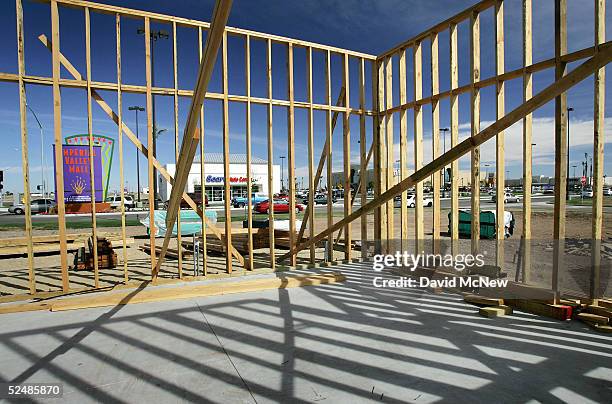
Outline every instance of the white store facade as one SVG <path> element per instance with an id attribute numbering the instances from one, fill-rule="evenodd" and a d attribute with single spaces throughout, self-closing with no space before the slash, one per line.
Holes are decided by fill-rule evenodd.
<path id="1" fill-rule="evenodd" d="M 224 185 L 225 181 L 223 159 L 223 153 L 205 153 L 204 158 L 204 168 L 205 190 L 209 203 L 222 202 L 224 198 Z M 229 169 L 230 197 L 247 197 L 247 167 L 245 154 L 229 154 Z M 268 195 L 268 161 L 252 156 L 251 161 L 251 188 L 252 193 Z M 185 192 L 200 194 L 201 190 L 200 154 L 197 154 L 189 172 Z M 167 201 L 170 197 L 172 186 L 159 175 L 158 180 L 159 195 L 163 201 Z M 281 191 L 280 170 L 280 165 L 273 165 L 273 194 Z M 176 171 L 176 164 L 165 164 L 165 168 L 173 178 Z"/>

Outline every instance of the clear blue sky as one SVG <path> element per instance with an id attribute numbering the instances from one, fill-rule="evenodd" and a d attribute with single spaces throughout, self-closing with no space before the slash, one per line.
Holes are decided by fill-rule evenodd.
<path id="1" fill-rule="evenodd" d="M 378 54 L 472 5 L 472 0 L 411 1 L 407 0 L 265 1 L 235 0 L 228 25 L 301 39 L 374 54 Z M 0 168 L 5 170 L 5 190 L 22 191 L 21 159 L 17 85 L 0 82 L 0 120 L 3 146 L 0 150 Z M 585 153 L 592 153 L 593 80 L 589 78 L 569 92 L 567 103 L 575 109 L 571 116 L 571 165 L 579 165 Z M 27 75 L 51 76 L 51 55 L 35 38 L 41 33 L 50 34 L 49 5 L 24 1 Z M 92 80 L 112 82 L 116 79 L 114 17 L 92 13 Z M 535 174 L 554 175 L 553 102 L 535 112 L 534 133 L 534 170 Z M 123 83 L 144 84 L 144 39 L 135 33 L 142 21 L 125 18 L 122 27 Z M 209 21 L 214 1 L 184 0 L 168 1 L 104 0 L 104 3 Z M 61 28 L 61 50 L 85 75 L 84 18 L 82 11 L 62 8 L 60 12 Z M 593 41 L 593 0 L 568 0 L 569 52 L 591 45 Z M 38 115 L 44 128 L 44 149 L 48 182 L 52 173 L 53 116 L 51 86 L 28 86 L 28 102 Z M 534 62 L 553 57 L 553 0 L 534 1 Z M 518 69 L 522 63 L 521 0 L 507 0 L 505 6 L 506 42 L 506 70 Z M 87 132 L 86 95 L 84 90 L 63 88 L 62 92 L 63 136 Z M 0 14 L 0 72 L 17 73 L 14 2 L 5 1 Z M 197 32 L 191 29 L 179 28 L 177 36 L 179 56 L 179 88 L 193 88 L 197 71 Z M 168 130 L 158 140 L 158 156 L 163 163 L 174 162 L 173 99 L 157 95 L 157 126 Z M 244 94 L 244 53 L 242 40 L 230 36 L 229 47 L 230 94 Z M 205 104 L 205 150 L 212 152 L 221 151 L 221 103 L 208 100 Z M 481 15 L 482 78 L 494 74 L 493 12 L 489 10 Z M 162 40 L 155 44 L 155 85 L 172 87 L 172 40 Z M 520 122 L 509 130 L 507 137 L 506 163 L 510 178 L 521 177 L 521 126 Z M 263 42 L 252 41 L 252 95 L 265 96 L 265 48 Z M 245 104 L 230 104 L 231 153 L 244 153 Z M 306 174 L 306 112 L 296 108 L 296 165 L 298 178 Z M 266 118 L 264 106 L 253 106 L 253 154 L 266 159 Z M 41 154 L 40 135 L 34 119 L 28 114 L 32 184 L 41 183 Z M 274 98 L 286 98 L 286 52 L 280 44 L 273 49 Z M 287 155 L 286 108 L 274 108 L 274 162 L 279 163 L 278 156 Z M 465 22 L 459 26 L 460 84 L 469 82 L 469 26 Z M 306 87 L 304 67 L 305 50 L 295 49 L 295 97 L 305 101 Z M 117 138 L 117 128 L 94 102 L 94 133 Z M 324 101 L 324 57 L 317 53 L 314 60 L 314 102 Z M 125 137 L 125 173 L 129 188 L 133 190 L 136 182 L 135 149 Z M 441 91 L 449 88 L 448 57 L 448 33 L 440 34 Z M 482 126 L 495 119 L 495 90 L 489 88 L 482 91 Z M 130 105 L 146 105 L 144 95 L 123 93 L 124 119 L 135 132 L 134 113 L 127 110 Z M 510 110 L 521 103 L 521 79 L 506 83 L 506 109 Z M 319 111 L 315 116 L 315 155 L 317 160 L 324 141 L 325 114 Z M 469 98 L 467 94 L 460 97 L 461 138 L 469 135 Z M 430 107 L 424 107 L 425 163 L 431 159 Z M 337 97 L 341 84 L 341 59 L 335 56 L 332 60 L 333 99 Z M 350 63 L 351 105 L 358 105 L 357 65 L 354 60 Z M 424 96 L 430 94 L 429 53 L 426 41 L 423 56 Z M 341 124 L 336 129 L 333 149 L 335 170 L 341 168 Z M 535 74 L 534 94 L 553 81 L 552 71 Z M 182 135 L 190 100 L 182 97 L 179 106 L 179 134 Z M 358 156 L 358 117 L 351 117 L 352 155 Z M 483 146 L 482 162 L 494 162 L 494 139 Z M 118 153 L 116 148 L 111 183 L 111 190 L 119 188 Z M 449 126 L 449 107 L 447 99 L 441 103 L 441 127 Z M 218 65 L 208 90 L 221 91 L 220 69 Z M 116 94 L 102 91 L 102 96 L 116 110 Z M 146 162 L 141 158 L 141 183 L 146 185 Z M 142 113 L 140 121 L 141 139 L 145 139 L 145 117 Z M 612 161 L 607 158 L 605 172 L 612 175 Z M 171 30 L 170 26 L 154 23 L 151 28 Z M 399 144 L 399 121 L 395 119 L 396 140 Z M 609 96 L 605 116 L 610 117 L 611 102 Z M 367 107 L 371 106 L 371 92 L 367 89 Z M 371 136 L 371 121 L 367 119 L 368 140 Z M 467 168 L 469 157 L 461 161 L 461 168 Z M 612 129 L 612 122 L 607 117 L 606 130 Z M 408 56 L 408 75 L 412 73 L 411 60 Z M 409 113 L 409 134 L 414 125 Z M 409 79 L 408 92 L 411 99 L 412 85 Z M 64 69 L 61 77 L 71 78 Z M 608 17 L 612 6 L 608 0 Z"/>

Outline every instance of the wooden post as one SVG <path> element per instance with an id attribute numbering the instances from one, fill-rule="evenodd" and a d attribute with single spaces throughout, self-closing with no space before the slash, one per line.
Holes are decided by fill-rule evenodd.
<path id="1" fill-rule="evenodd" d="M 525 284 L 530 282 L 531 258 L 531 206 L 532 184 L 532 114 L 527 114 L 523 120 L 523 213 L 523 275 L 522 280 Z M 523 103 L 532 98 L 532 73 L 526 69 L 532 64 L 532 0 L 523 0 Z"/>
<path id="2" fill-rule="evenodd" d="M 224 201 L 225 223 L 225 241 L 226 263 L 227 272 L 232 273 L 232 256 L 230 253 L 231 247 L 232 231 L 230 198 L 231 198 L 229 157 L 230 151 L 229 111 L 228 90 L 228 81 L 227 40 L 227 34 L 224 30 L 222 44 L 222 70 L 223 92 L 223 161 L 224 183 Z"/>
<path id="3" fill-rule="evenodd" d="M 56 175 L 55 179 L 56 183 L 57 207 L 58 211 L 58 229 L 60 245 L 60 260 L 62 275 L 62 288 L 64 292 L 69 291 L 69 280 L 67 258 L 67 247 L 66 232 L 64 191 L 63 160 L 61 102 L 61 97 L 59 81 L 60 79 L 60 69 L 59 14 L 57 1 L 51 0 L 52 50 L 53 92 L 54 114 L 55 168 Z"/>
<path id="4" fill-rule="evenodd" d="M 386 187 L 387 191 L 395 185 L 394 180 L 394 138 L 393 115 L 389 110 L 393 107 L 393 69 L 392 56 L 388 56 L 385 61 L 385 93 L 386 103 L 385 107 L 386 143 Z M 392 200 L 386 203 L 387 219 L 387 238 L 386 243 L 388 252 L 393 249 L 392 242 L 395 238 L 394 223 L 394 205 Z"/>
<path id="5" fill-rule="evenodd" d="M 125 213 L 125 195 L 124 190 L 125 186 L 124 171 L 123 135 L 122 102 L 122 92 L 121 88 L 122 80 L 121 49 L 121 19 L 120 14 L 116 13 L 116 54 L 117 76 L 117 97 L 118 119 L 118 133 L 119 155 L 120 186 L 121 204 L 121 229 L 122 245 L 123 261 L 124 283 L 127 284 L 129 280 L 127 262 L 126 218 Z"/>
<path id="6" fill-rule="evenodd" d="M 414 163 L 415 171 L 419 170 L 422 166 L 423 160 L 423 124 L 422 107 L 418 102 L 422 97 L 422 46 L 421 42 L 416 42 L 413 48 L 413 61 L 414 99 L 415 103 L 414 110 Z M 420 254 L 423 250 L 424 229 L 423 220 L 423 186 L 422 182 L 418 182 L 415 186 L 415 253 Z"/>
<path id="7" fill-rule="evenodd" d="M 361 201 L 361 207 L 367 203 L 367 170 L 368 164 L 364 160 L 366 153 L 366 134 L 365 111 L 365 62 L 363 58 L 360 58 L 359 82 L 360 106 L 361 113 L 359 117 L 360 121 L 360 179 Z M 367 252 L 366 245 L 368 237 L 368 215 L 361 216 L 361 258 L 364 259 L 367 257 Z M 313 233 L 310 238 L 314 237 Z"/>
<path id="8" fill-rule="evenodd" d="M 408 174 L 407 170 L 408 142 L 407 112 L 405 108 L 402 108 L 399 113 L 400 127 L 400 180 L 405 179 Z M 400 251 L 406 251 L 408 247 L 408 216 L 407 193 L 406 191 L 401 194 L 401 203 L 400 218 L 401 222 L 400 243 Z M 401 50 L 399 53 L 399 102 L 401 106 L 407 103 L 406 87 L 406 54 L 407 50 Z"/>
<path id="9" fill-rule="evenodd" d="M 555 303 L 558 303 L 558 276 L 563 263 L 563 258 L 565 251 L 565 220 L 567 185 L 567 166 L 566 161 L 568 149 L 567 140 L 567 95 L 564 91 L 555 98 L 555 190 L 554 213 L 554 224 L 553 235 L 554 241 L 553 262 L 552 289 L 555 294 Z M 555 79 L 558 80 L 566 74 L 566 63 L 560 58 L 567 53 L 567 37 L 566 0 L 555 0 Z"/>
<path id="10" fill-rule="evenodd" d="M 290 246 L 297 245 L 296 241 L 295 232 L 296 207 L 295 198 L 295 147 L 294 143 L 295 139 L 294 110 L 294 87 L 293 64 L 293 44 L 289 42 L 287 50 L 287 65 L 288 85 L 287 92 L 289 103 L 287 119 L 288 131 L 288 169 L 289 201 L 289 234 Z M 292 256 L 290 260 L 290 265 L 295 267 L 297 260 L 297 256 Z"/>
<path id="11" fill-rule="evenodd" d="M 592 260 L 591 264 L 592 270 L 590 285 L 590 296 L 593 304 L 598 305 L 598 300 L 601 296 L 600 279 L 601 255 L 602 229 L 603 201 L 604 153 L 605 135 L 604 131 L 605 117 L 605 68 L 601 68 L 595 72 L 594 93 L 594 138 L 593 161 L 593 183 L 592 226 L 592 249 L 591 254 Z M 605 43 L 605 0 L 595 0 L 595 55 L 599 52 L 598 45 Z"/>
<path id="12" fill-rule="evenodd" d="M 343 79 L 345 90 L 345 105 L 346 109 L 344 113 L 343 128 L 343 141 L 344 185 L 344 215 L 345 217 L 349 215 L 351 211 L 351 198 L 352 194 L 351 189 L 351 164 L 350 155 L 351 151 L 350 136 L 350 110 L 349 81 L 349 56 L 345 52 L 343 60 Z M 345 260 L 351 260 L 352 256 L 351 237 L 351 224 L 349 223 L 344 228 L 345 254 Z"/>
<path id="13" fill-rule="evenodd" d="M 377 69 L 376 86 L 372 89 L 376 94 L 376 113 L 375 118 L 377 122 L 374 135 L 377 145 L 376 154 L 377 158 L 375 173 L 377 173 L 377 177 L 375 193 L 375 199 L 387 191 L 387 158 L 386 135 L 386 118 L 384 114 L 385 108 L 385 61 L 384 59 L 377 63 Z M 378 227 L 380 228 L 378 240 L 382 253 L 387 251 L 388 228 L 387 224 L 388 218 L 386 205 L 382 205 L 377 210 L 379 218 Z"/>
<path id="14" fill-rule="evenodd" d="M 201 217 L 202 235 L 201 247 L 202 255 L 202 272 L 205 277 L 208 273 L 207 269 L 207 237 L 206 233 L 207 225 L 206 220 L 205 185 L 206 181 L 205 168 L 205 152 L 204 117 L 204 103 L 199 112 L 200 140 L 199 144 L 200 146 L 200 180 L 202 196 L 202 219 Z M 199 62 L 202 63 L 202 30 L 201 26 L 198 30 L 198 40 Z"/>
<path id="15" fill-rule="evenodd" d="M 480 16 L 478 12 L 473 12 L 470 19 L 471 69 L 471 135 L 474 136 L 480 132 L 480 89 L 474 85 L 480 80 Z M 472 218 L 471 223 L 471 251 L 474 255 L 479 252 L 480 224 L 480 147 L 474 147 L 471 152 L 471 214 Z"/>
<path id="16" fill-rule="evenodd" d="M 94 159 L 94 145 L 92 121 L 91 79 L 90 24 L 90 17 L 89 8 L 85 6 L 85 45 L 86 67 L 87 93 L 87 112 L 89 155 L 90 195 L 91 201 L 92 239 L 94 267 L 94 282 L 95 288 L 99 288 L 99 268 L 97 242 L 96 200 L 95 174 Z"/>
<path id="17" fill-rule="evenodd" d="M 307 65 L 306 69 L 307 89 L 309 107 L 308 108 L 308 180 L 309 178 L 308 187 L 309 189 L 307 210 L 308 216 L 304 215 L 304 221 L 309 220 L 309 239 L 314 237 L 315 228 L 314 215 L 314 198 L 315 188 L 318 184 L 314 177 L 314 127 L 313 104 L 312 68 L 312 47 L 307 47 L 306 61 Z M 315 264 L 315 245 L 310 245 L 310 260 L 311 264 Z M 298 239 L 298 243 L 301 243 L 301 235 Z"/>
<path id="18" fill-rule="evenodd" d="M 247 215 L 248 247 L 249 249 L 248 254 L 249 268 L 247 269 L 254 270 L 253 240 L 253 234 L 252 219 L 253 215 L 252 196 L 252 188 L 251 183 L 252 179 L 251 152 L 251 100 L 250 63 L 250 36 L 246 34 L 245 41 L 245 80 L 247 101 L 246 104 L 246 149 L 247 159 L 246 163 L 247 167 L 246 171 L 247 181 Z"/>
<path id="19" fill-rule="evenodd" d="M 273 204 L 274 186 L 273 159 L 273 106 L 272 102 L 273 98 L 272 87 L 272 43 L 269 38 L 267 41 L 267 76 L 268 94 L 269 102 L 267 110 L 267 143 L 268 165 L 268 198 Z M 276 264 L 275 251 L 274 218 L 274 208 L 268 209 L 269 227 L 270 261 L 271 269 L 275 269 Z"/>
<path id="20" fill-rule="evenodd" d="M 178 162 L 179 144 L 179 129 L 178 106 L 178 60 L 177 37 L 176 22 L 173 22 L 172 26 L 173 46 L 173 84 L 174 88 L 173 97 L 174 127 L 175 135 L 174 143 L 175 149 L 175 168 Z M 177 213 L 177 243 L 178 257 L 177 255 L 178 273 L 179 279 L 183 279 L 183 261 L 182 263 L 183 253 L 181 231 L 180 209 Z M 206 257 L 205 238 L 205 220 L 202 220 L 203 249 L 202 256 Z M 206 267 L 204 264 L 204 274 L 206 274 Z M 203 203 L 202 209 L 205 210 L 205 203 Z M 203 193 L 202 200 L 205 201 L 205 197 Z M 202 190 L 204 190 L 204 184 L 202 184 Z M 203 217 L 205 217 L 205 213 L 203 210 Z M 203 139 L 200 143 L 203 144 Z"/>
<path id="21" fill-rule="evenodd" d="M 504 132 L 502 131 L 496 135 L 496 191 L 497 195 L 496 202 L 496 265 L 504 269 L 504 247 L 503 242 L 505 238 L 505 208 L 503 195 L 505 191 L 505 157 Z M 498 0 L 495 4 L 495 14 L 496 62 L 496 74 L 498 78 L 496 84 L 496 118 L 499 119 L 505 114 L 505 85 L 499 76 L 504 74 L 505 70 L 504 47 L 504 17 L 503 0 Z"/>
<path id="22" fill-rule="evenodd" d="M 326 118 L 326 142 L 328 146 L 327 151 L 326 163 L 327 171 L 327 224 L 328 228 L 333 225 L 332 188 L 332 143 L 333 131 L 334 129 L 332 125 L 331 96 L 331 55 L 330 51 L 326 51 L 326 75 L 327 97 L 327 106 L 328 106 Z M 333 251 L 333 234 L 330 234 L 327 241 L 329 249 L 328 247 L 327 261 L 332 261 L 334 256 Z"/>
<path id="23" fill-rule="evenodd" d="M 458 143 L 459 125 L 459 95 L 457 91 L 458 85 L 458 56 L 457 33 L 457 24 L 453 23 L 449 27 L 450 69 L 450 86 L 451 90 L 450 99 L 450 131 L 451 149 L 455 147 Z M 459 195 L 458 191 L 459 179 L 460 174 L 458 160 L 451 161 L 451 221 L 450 225 L 451 241 L 451 252 L 454 256 L 459 253 L 459 245 L 458 241 L 459 237 L 458 229 L 459 211 Z"/>
<path id="24" fill-rule="evenodd" d="M 148 169 L 148 186 L 149 190 L 148 194 L 149 210 L 149 222 L 151 253 L 150 257 L 151 261 L 151 268 L 152 280 L 156 279 L 157 273 L 156 268 L 155 239 L 157 230 L 155 224 L 154 215 L 155 211 L 154 206 L 155 196 L 153 192 L 154 187 L 153 185 L 155 181 L 152 160 L 154 156 L 152 146 L 154 141 L 152 107 L 152 88 L 151 67 L 150 36 L 150 21 L 149 17 L 145 17 L 144 23 L 145 33 L 144 37 L 145 47 L 145 62 L 146 84 L 146 103 L 147 125 L 147 137 L 148 153 L 147 157 Z M 172 233 L 172 225 L 166 233 Z"/>
<path id="25" fill-rule="evenodd" d="M 16 0 L 16 17 L 17 39 L 18 65 L 20 123 L 21 137 L 22 169 L 24 192 L 25 214 L 25 227 L 27 243 L 28 277 L 30 294 L 35 294 L 36 292 L 32 238 L 32 225 L 31 216 L 29 168 L 28 145 L 27 118 L 27 105 L 25 84 L 23 78 L 25 74 L 24 41 L 23 14 L 22 0 Z"/>
<path id="26" fill-rule="evenodd" d="M 432 156 L 434 160 L 440 156 L 440 127 L 439 100 L 437 96 L 439 92 L 438 39 L 438 33 L 433 33 L 430 38 L 431 58 L 431 91 L 432 101 L 431 105 L 432 111 Z M 441 177 L 436 173 L 434 173 L 432 182 L 433 192 L 433 205 L 432 210 L 433 222 L 432 226 L 433 234 L 433 254 L 440 254 L 440 245 L 441 221 L 440 217 L 441 205 L 440 197 Z"/>

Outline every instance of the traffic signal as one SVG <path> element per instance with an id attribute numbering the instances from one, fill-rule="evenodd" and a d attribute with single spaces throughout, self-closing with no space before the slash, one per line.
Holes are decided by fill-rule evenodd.
<path id="1" fill-rule="evenodd" d="M 3 188 L 3 172 L 4 171 L 0 170 L 0 192 Z"/>

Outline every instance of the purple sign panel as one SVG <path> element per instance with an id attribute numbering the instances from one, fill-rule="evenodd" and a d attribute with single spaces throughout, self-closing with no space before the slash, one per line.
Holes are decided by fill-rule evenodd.
<path id="1" fill-rule="evenodd" d="M 76 203 L 91 202 L 91 185 L 90 164 L 89 145 L 62 145 L 62 160 L 64 184 L 64 199 L 65 203 Z M 103 202 L 102 166 L 101 161 L 101 146 L 93 146 L 93 157 L 95 192 L 95 196 L 96 202 Z M 56 181 L 56 203 L 58 194 Z"/>

